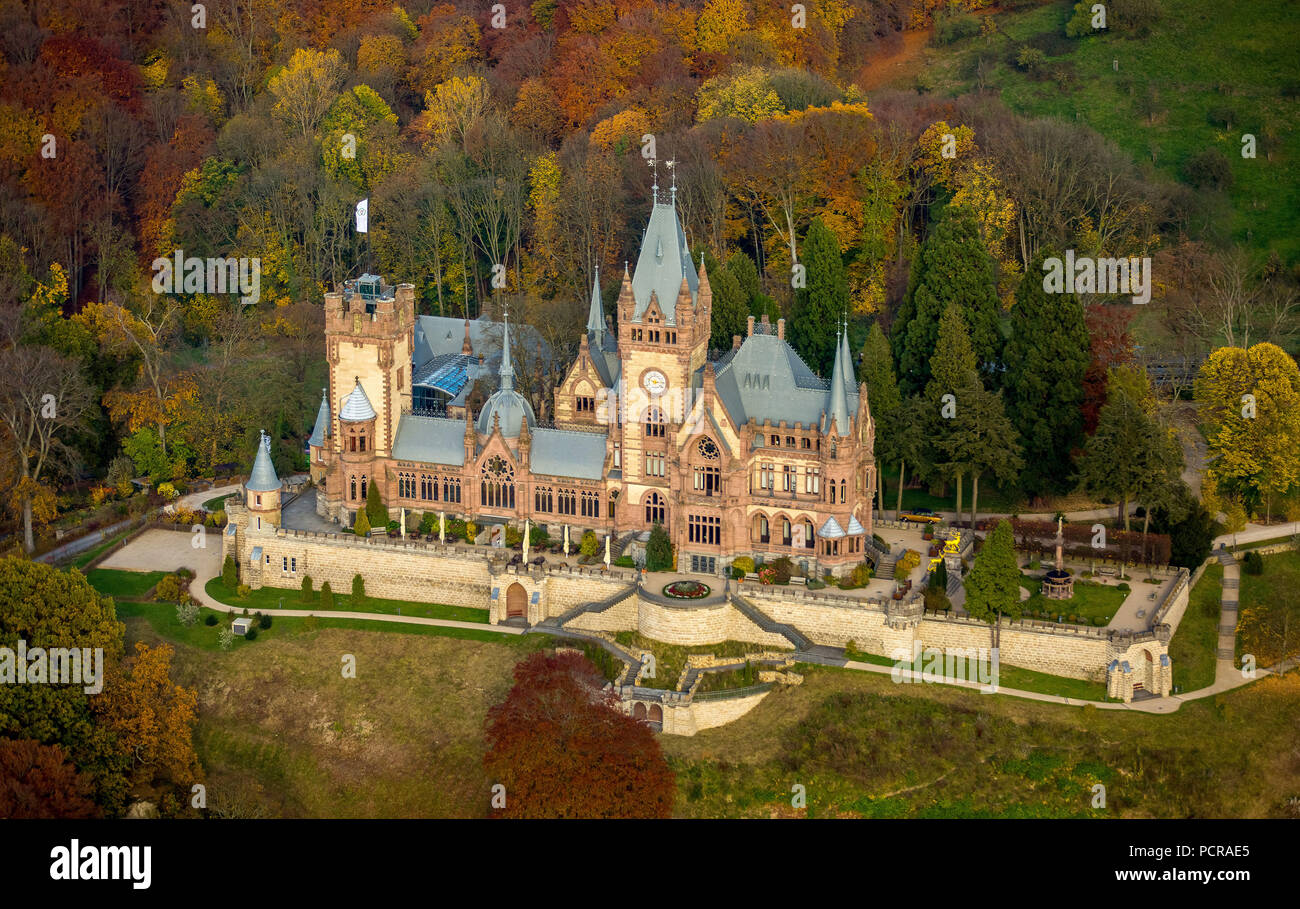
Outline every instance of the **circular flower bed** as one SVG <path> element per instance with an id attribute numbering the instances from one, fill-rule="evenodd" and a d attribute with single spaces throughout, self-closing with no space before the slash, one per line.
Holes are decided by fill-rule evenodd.
<path id="1" fill-rule="evenodd" d="M 663 587 L 663 595 L 673 598 L 686 599 L 700 599 L 708 596 L 711 591 L 709 586 L 697 581 L 689 580 L 671 582 Z"/>

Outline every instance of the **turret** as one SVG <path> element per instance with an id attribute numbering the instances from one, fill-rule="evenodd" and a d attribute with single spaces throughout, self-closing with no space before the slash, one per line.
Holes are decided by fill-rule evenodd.
<path id="1" fill-rule="evenodd" d="M 249 514 L 249 531 L 272 531 L 281 523 L 281 482 L 275 471 L 270 452 L 270 439 L 264 431 L 259 435 L 259 442 L 252 469 L 244 485 L 246 504 Z"/>

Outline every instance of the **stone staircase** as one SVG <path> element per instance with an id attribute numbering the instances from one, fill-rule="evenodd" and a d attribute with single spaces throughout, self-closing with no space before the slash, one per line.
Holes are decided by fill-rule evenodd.
<path id="1" fill-rule="evenodd" d="M 580 615 L 587 613 L 598 613 L 606 611 L 636 592 L 637 587 L 633 584 L 622 589 L 618 592 L 602 601 L 580 604 L 566 611 L 558 616 L 549 617 L 540 622 L 538 626 L 547 630 L 559 629 Z"/>
<path id="2" fill-rule="evenodd" d="M 812 648 L 812 641 L 806 637 L 792 625 L 776 622 L 751 602 L 731 593 L 729 597 L 731 604 L 756 625 L 764 631 L 782 636 L 792 644 L 796 651 L 804 651 Z"/>
<path id="3" fill-rule="evenodd" d="M 1240 574 L 1237 560 L 1230 551 L 1225 548 L 1218 551 L 1217 557 L 1224 569 L 1224 577 L 1222 583 L 1221 612 L 1217 632 L 1216 657 L 1220 660 L 1232 661 L 1235 657 L 1235 638 L 1238 616 Z"/>
<path id="4" fill-rule="evenodd" d="M 896 564 L 902 553 L 889 553 L 883 557 L 877 566 L 874 577 L 878 579 L 894 579 Z"/>

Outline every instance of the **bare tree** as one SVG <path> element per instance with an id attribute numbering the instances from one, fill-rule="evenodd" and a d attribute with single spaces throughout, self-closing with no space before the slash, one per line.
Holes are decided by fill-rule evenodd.
<path id="1" fill-rule="evenodd" d="M 54 471 L 71 469 L 79 460 L 79 454 L 65 442 L 63 437 L 82 428 L 87 413 L 93 402 L 93 394 L 76 364 L 48 348 L 32 346 L 9 346 L 0 351 L 0 370 L 7 380 L 0 385 L 0 424 L 4 428 L 3 441 L 14 466 L 16 485 L 12 494 L 21 514 L 24 547 L 30 554 L 35 548 L 33 529 L 33 504 L 43 495 L 49 494 L 41 485 Z"/>

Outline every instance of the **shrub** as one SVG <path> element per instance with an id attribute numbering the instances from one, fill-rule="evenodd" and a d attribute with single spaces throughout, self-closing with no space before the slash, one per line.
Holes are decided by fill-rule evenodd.
<path id="1" fill-rule="evenodd" d="M 352 604 L 355 606 L 364 605 L 366 601 L 366 597 L 363 577 L 357 572 L 352 580 Z"/>
<path id="2" fill-rule="evenodd" d="M 228 626 L 222 628 L 218 633 L 218 641 L 220 649 L 224 651 L 229 651 L 233 645 L 235 636 L 233 630 Z"/>
<path id="3" fill-rule="evenodd" d="M 305 575 L 302 580 L 300 598 L 301 602 L 306 603 L 310 603 L 314 599 L 313 582 L 310 575 Z"/>
<path id="4" fill-rule="evenodd" d="M 239 598 L 247 598 L 251 593 L 251 589 L 249 585 L 241 584 L 236 589 L 236 593 Z"/>
<path id="5" fill-rule="evenodd" d="M 580 554 L 584 556 L 596 556 L 600 547 L 599 539 L 593 531 L 588 530 L 583 533 L 579 547 Z"/>
<path id="6" fill-rule="evenodd" d="M 735 580 L 740 580 L 744 578 L 746 573 L 743 569 L 733 564 L 730 570 L 730 577 Z"/>
<path id="7" fill-rule="evenodd" d="M 214 613 L 209 613 L 205 619 L 205 625 L 210 626 L 215 626 L 218 622 L 218 616 Z"/>
<path id="8" fill-rule="evenodd" d="M 529 535 L 529 543 L 531 548 L 537 548 L 544 547 L 550 543 L 550 537 L 546 530 L 535 525 L 530 528 Z"/>
<path id="9" fill-rule="evenodd" d="M 463 525 L 463 533 L 468 543 L 475 543 L 479 530 L 475 523 L 471 521 L 466 521 Z"/>
<path id="10" fill-rule="evenodd" d="M 258 630 L 256 626 L 251 626 L 246 629 L 244 636 L 245 640 L 250 641 L 255 640 L 258 634 Z"/>
<path id="11" fill-rule="evenodd" d="M 354 522 L 353 531 L 357 536 L 364 536 L 369 533 L 371 526 L 369 519 L 364 509 L 359 509 L 356 514 Z"/>
<path id="12" fill-rule="evenodd" d="M 1031 74 L 1036 74 L 1042 71 L 1046 62 L 1046 54 L 1040 49 L 1024 45 L 1020 50 L 1014 60 L 1017 67 Z"/>
<path id="13" fill-rule="evenodd" d="M 156 584 L 154 599 L 159 602 L 178 602 L 182 594 L 182 587 L 180 578 L 174 574 L 167 574 Z"/>
<path id="14" fill-rule="evenodd" d="M 1227 190 L 1232 186 L 1233 176 L 1230 163 L 1222 151 L 1216 148 L 1208 148 L 1189 158 L 1184 167 L 1184 174 L 1188 182 L 1197 189 Z"/>
<path id="15" fill-rule="evenodd" d="M 195 577 L 195 573 L 193 570 L 186 568 L 180 568 L 175 573 L 180 579 L 191 580 Z"/>
<path id="16" fill-rule="evenodd" d="M 934 40 L 938 45 L 946 45 L 979 34 L 980 30 L 980 23 L 977 17 L 963 11 L 951 10 L 941 10 L 935 17 Z"/>
<path id="17" fill-rule="evenodd" d="M 1243 569 L 1247 574 L 1256 575 L 1262 575 L 1264 572 L 1264 562 L 1261 554 L 1257 551 L 1252 550 L 1245 553 L 1243 561 Z"/>
<path id="18" fill-rule="evenodd" d="M 199 614 L 199 607 L 192 601 L 188 601 L 177 605 L 177 619 L 184 627 L 191 627 L 197 622 Z"/>
<path id="19" fill-rule="evenodd" d="M 755 569 L 755 563 L 752 557 L 745 556 L 734 558 L 731 564 L 733 568 L 738 568 L 747 573 L 752 573 Z"/>
<path id="20" fill-rule="evenodd" d="M 320 591 L 320 603 L 323 609 L 329 610 L 334 608 L 334 599 L 331 587 L 328 581 L 322 584 Z"/>
<path id="21" fill-rule="evenodd" d="M 1116 585 L 1116 589 L 1122 592 L 1127 593 L 1131 591 L 1131 586 L 1126 582 L 1122 582 Z"/>
<path id="22" fill-rule="evenodd" d="M 391 535 L 399 534 L 401 530 L 401 525 L 400 521 L 388 521 L 386 527 L 387 532 Z"/>
<path id="23" fill-rule="evenodd" d="M 621 556 L 614 560 L 612 564 L 617 567 L 626 568 L 635 568 L 635 563 L 632 557 L 628 556 Z"/>
<path id="24" fill-rule="evenodd" d="M 229 589 L 234 589 L 237 585 L 237 565 L 232 555 L 228 555 L 223 564 L 222 576 L 223 584 Z"/>
<path id="25" fill-rule="evenodd" d="M 263 614 L 259 613 L 258 618 L 258 625 L 263 629 L 268 629 L 272 627 L 273 621 L 273 617 L 268 614 Z"/>
<path id="26" fill-rule="evenodd" d="M 771 562 L 771 567 L 775 574 L 775 583 L 784 585 L 789 583 L 794 568 L 792 560 L 786 556 L 782 556 Z"/>
<path id="27" fill-rule="evenodd" d="M 871 566 L 868 563 L 864 562 L 853 568 L 851 572 L 841 581 L 839 585 L 841 589 L 857 589 L 866 586 L 869 582 L 872 576 Z"/>
<path id="28" fill-rule="evenodd" d="M 425 535 L 435 532 L 438 524 L 438 516 L 430 512 L 425 512 L 420 519 L 418 527 L 418 532 Z"/>

